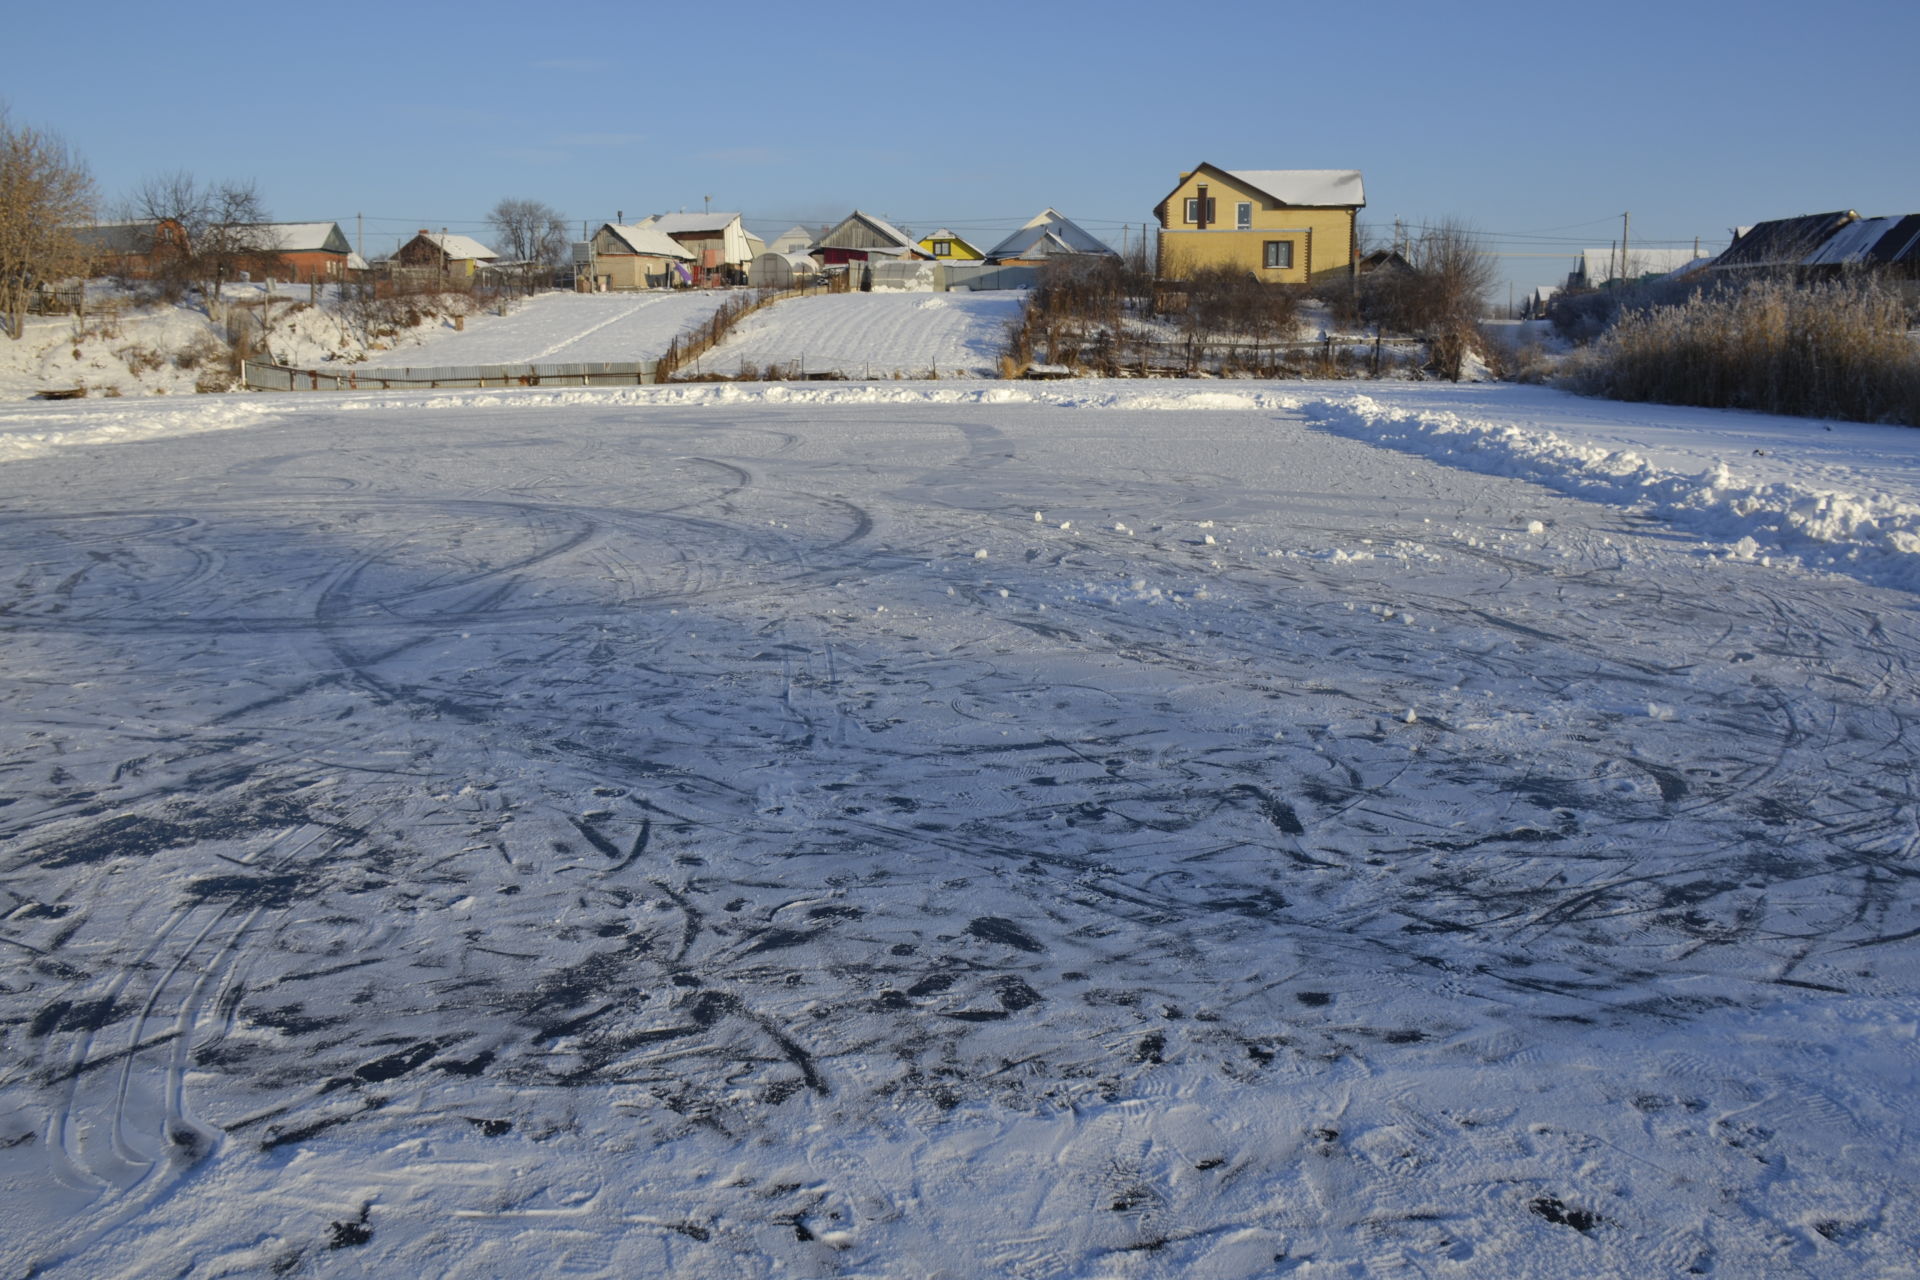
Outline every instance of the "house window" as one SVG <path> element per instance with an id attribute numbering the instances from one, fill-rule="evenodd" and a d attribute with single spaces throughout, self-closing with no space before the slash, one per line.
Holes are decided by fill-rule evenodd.
<path id="1" fill-rule="evenodd" d="M 1264 266 L 1269 269 L 1291 269 L 1294 264 L 1294 242 L 1289 240 L 1264 241 Z"/>
<path id="2" fill-rule="evenodd" d="M 1190 197 L 1185 200 L 1185 221 L 1190 224 L 1197 224 L 1200 220 L 1200 200 L 1196 197 Z M 1211 226 L 1216 220 L 1215 210 L 1216 202 L 1214 197 L 1208 197 L 1205 202 L 1205 220 Z"/>
<path id="3" fill-rule="evenodd" d="M 943 240 L 932 241 L 932 249 L 934 256 L 950 256 L 951 252 L 951 242 Z"/>
<path id="4" fill-rule="evenodd" d="M 1253 207 L 1251 202 L 1237 202 L 1236 207 L 1236 229 L 1241 230 L 1250 230 L 1252 226 L 1252 211 Z"/>

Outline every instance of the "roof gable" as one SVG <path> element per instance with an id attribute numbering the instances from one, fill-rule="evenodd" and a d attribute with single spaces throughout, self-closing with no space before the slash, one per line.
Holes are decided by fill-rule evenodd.
<path id="1" fill-rule="evenodd" d="M 963 237 L 943 227 L 921 238 L 918 243 L 923 247 L 928 246 L 937 241 L 945 241 L 964 248 L 967 252 L 977 256 L 983 256 L 979 249 Z"/>
<path id="2" fill-rule="evenodd" d="M 1165 205 L 1192 179 L 1206 175 L 1225 180 L 1246 191 L 1280 206 L 1306 208 L 1360 208 L 1366 204 L 1362 171 L 1354 169 L 1245 170 L 1228 170 L 1204 161 L 1182 179 L 1155 208 L 1165 223 Z"/>
<path id="3" fill-rule="evenodd" d="M 814 249 L 883 250 L 923 254 L 916 241 L 883 219 L 856 210 L 832 229 L 815 244 Z"/>
<path id="4" fill-rule="evenodd" d="M 635 225 L 606 223 L 599 230 L 612 237 L 615 242 L 632 254 L 663 257 L 692 261 L 698 256 L 687 249 L 666 232 L 650 222 Z"/>
<path id="5" fill-rule="evenodd" d="M 1113 250 L 1050 206 L 987 252 L 988 258 L 1003 258 L 1073 254 L 1113 255 Z"/>
<path id="6" fill-rule="evenodd" d="M 495 260 L 498 256 L 495 252 L 474 239 L 465 235 L 422 232 L 420 237 L 451 260 Z"/>
<path id="7" fill-rule="evenodd" d="M 308 222 L 304 223 L 270 223 L 252 224 L 252 229 L 260 233 L 262 246 L 269 251 L 284 253 L 301 252 L 325 252 L 343 254 L 351 253 L 351 246 L 336 222 Z"/>

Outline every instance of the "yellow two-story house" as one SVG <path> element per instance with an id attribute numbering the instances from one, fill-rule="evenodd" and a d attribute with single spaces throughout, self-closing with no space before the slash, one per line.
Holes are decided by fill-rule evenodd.
<path id="1" fill-rule="evenodd" d="M 1358 213 L 1365 204 L 1362 176 L 1359 170 L 1227 170 L 1205 163 L 1182 176 L 1178 185 L 1157 207 L 1159 273 L 1166 278 L 1181 278 L 1201 269 L 1217 266 L 1246 271 L 1265 283 L 1314 284 L 1353 277 Z"/>

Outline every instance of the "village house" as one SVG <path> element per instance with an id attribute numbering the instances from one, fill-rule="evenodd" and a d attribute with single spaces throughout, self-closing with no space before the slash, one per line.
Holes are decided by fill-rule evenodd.
<path id="1" fill-rule="evenodd" d="M 583 291 L 624 291 L 693 283 L 699 255 L 659 228 L 645 223 L 634 225 L 605 222 L 583 246 L 576 248 L 576 289 Z"/>
<path id="2" fill-rule="evenodd" d="M 1028 221 L 1020 228 L 987 251 L 985 260 L 996 265 L 1039 266 L 1050 260 L 1073 256 L 1118 257 L 1112 249 L 1050 206 Z"/>
<path id="3" fill-rule="evenodd" d="M 255 223 L 245 229 L 252 256 L 245 270 L 255 278 L 294 283 L 324 283 L 345 281 L 353 271 L 364 267 L 337 222 Z"/>
<path id="4" fill-rule="evenodd" d="M 185 253 L 186 236 L 179 223 L 171 219 L 159 221 L 124 221 L 99 223 L 74 229 L 75 239 L 87 250 L 91 274 L 98 276 L 110 276 L 128 280 L 150 279 L 155 275 L 161 262 L 169 256 L 177 258 Z"/>
<path id="5" fill-rule="evenodd" d="M 636 225 L 652 228 L 670 237 L 694 256 L 688 268 L 696 285 L 745 283 L 747 271 L 756 251 L 738 212 L 702 212 L 653 215 Z"/>
<path id="6" fill-rule="evenodd" d="M 421 229 L 414 238 L 398 248 L 393 256 L 394 263 L 409 269 L 436 273 L 450 283 L 456 285 L 470 284 L 480 268 L 497 260 L 498 255 L 485 245 L 468 236 Z"/>
<path id="7" fill-rule="evenodd" d="M 1244 271 L 1262 282 L 1300 284 L 1354 277 L 1358 210 L 1365 206 L 1363 179 L 1359 170 L 1227 170 L 1205 163 L 1181 176 L 1178 185 L 1156 206 L 1158 263 L 1162 274 L 1176 279 L 1201 269 L 1219 267 Z"/>
<path id="8" fill-rule="evenodd" d="M 881 259 L 912 258 L 932 260 L 933 254 L 923 248 L 909 235 L 881 218 L 856 210 L 826 233 L 812 248 L 811 255 L 826 265 L 835 266 Z"/>
<path id="9" fill-rule="evenodd" d="M 942 228 L 919 240 L 918 245 L 936 260 L 943 262 L 966 261 L 982 261 L 986 255 L 966 240 L 948 229 Z"/>

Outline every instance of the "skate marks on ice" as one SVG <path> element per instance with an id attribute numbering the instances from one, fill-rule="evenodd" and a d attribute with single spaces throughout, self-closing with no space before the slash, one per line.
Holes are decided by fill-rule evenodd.
<path id="1" fill-rule="evenodd" d="M 1647 545 L 1566 503 L 1552 538 L 1501 543 L 1415 490 L 1394 522 L 1293 521 L 1224 485 L 1235 526 L 1167 517 L 1192 491 L 1040 468 L 985 420 L 922 426 L 910 467 L 836 472 L 807 457 L 805 417 L 767 412 L 738 432 L 691 414 L 618 439 L 576 425 L 540 441 L 480 433 L 457 453 L 358 433 L 327 450 L 251 456 L 228 441 L 189 450 L 226 463 L 210 492 L 22 511 L 1 521 L 12 725 L 5 750 L 7 1159 L 57 1184 L 10 1264 L 96 1269 L 165 1198 L 257 1194 L 280 1227 L 222 1245 L 270 1266 L 335 1247 L 395 1260 L 451 1229 L 482 1269 L 540 1232 L 567 1265 L 669 1267 L 738 1254 L 812 1273 L 893 1250 L 954 1251 L 953 1223 L 904 1189 L 987 1190 L 1015 1209 L 955 1255 L 985 1269 L 1239 1275 L 1347 1246 L 1453 1266 L 1653 1231 L 1683 1269 L 1752 1248 L 1618 1194 L 1662 1159 L 1742 1189 L 1751 1221 L 1871 1259 L 1903 1230 L 1856 1207 L 1803 1222 L 1753 1169 L 1819 1145 L 1912 1120 L 1899 1096 L 1823 1085 L 1824 1063 L 1789 1054 L 1770 1076 L 1678 1047 L 1780 995 L 1877 996 L 1904 982 L 1902 859 L 1912 840 L 1910 623 L 1873 594 L 1746 571 L 1738 592 Z M 1616 1064 L 1602 1097 L 1576 1085 L 1578 1049 Z M 1049 519 L 980 500 L 980 468 Z M 1527 1082 L 1531 1102 L 1489 1097 L 1487 1075 Z M 502 1150 L 538 1173 L 525 1186 L 498 1171 Z M 1261 1124 L 1219 1090 L 1265 1097 Z"/>

